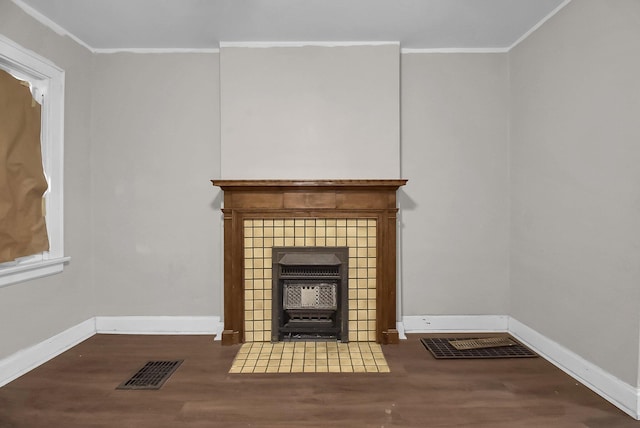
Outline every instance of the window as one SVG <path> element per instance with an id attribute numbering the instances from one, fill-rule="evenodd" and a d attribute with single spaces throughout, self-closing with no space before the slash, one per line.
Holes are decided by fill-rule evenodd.
<path id="1" fill-rule="evenodd" d="M 64 84 L 64 71 L 47 60 L 0 35 L 0 67 L 19 79 L 27 81 L 32 85 L 32 92 L 42 103 L 41 142 L 44 168 L 49 187 L 46 193 L 46 219 L 50 247 L 49 251 L 0 264 L 0 287 L 23 281 L 61 272 L 70 258 L 64 256 L 63 213 L 63 177 Z"/>

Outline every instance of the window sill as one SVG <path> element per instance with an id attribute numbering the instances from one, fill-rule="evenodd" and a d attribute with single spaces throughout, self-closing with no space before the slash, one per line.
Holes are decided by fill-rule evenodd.
<path id="1" fill-rule="evenodd" d="M 20 282 L 47 276 L 62 272 L 64 267 L 64 264 L 69 262 L 71 258 L 69 257 L 63 257 L 59 258 L 39 261 L 31 263 L 26 263 L 15 266 L 0 269 L 0 288 Z"/>

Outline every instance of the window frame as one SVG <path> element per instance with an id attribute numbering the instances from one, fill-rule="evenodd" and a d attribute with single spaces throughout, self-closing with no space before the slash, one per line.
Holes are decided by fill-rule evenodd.
<path id="1" fill-rule="evenodd" d="M 33 87 L 32 92 L 42 100 L 42 123 L 41 142 L 43 157 L 43 166 L 49 187 L 45 195 L 45 214 L 50 246 L 49 251 L 30 256 L 20 258 L 14 261 L 0 264 L 0 288 L 9 285 L 62 272 L 65 264 L 71 259 L 64 255 L 64 206 L 63 201 L 64 179 L 64 104 L 65 72 L 50 61 L 16 43 L 0 34 L 0 67 L 15 76 L 30 82 Z"/>

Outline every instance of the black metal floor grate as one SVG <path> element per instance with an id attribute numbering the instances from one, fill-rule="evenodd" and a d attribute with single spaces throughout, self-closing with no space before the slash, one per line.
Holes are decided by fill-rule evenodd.
<path id="1" fill-rule="evenodd" d="M 175 360 L 171 361 L 149 361 L 129 379 L 119 385 L 116 389 L 140 390 L 141 389 L 158 389 L 162 386 L 175 370 L 179 367 L 183 360 Z"/>
<path id="2" fill-rule="evenodd" d="M 537 357 L 537 354 L 518 342 L 510 346 L 493 347 L 476 349 L 467 349 L 459 350 L 450 344 L 449 341 L 462 340 L 469 340 L 471 339 L 447 338 L 423 338 L 420 339 L 423 344 L 431 353 L 436 359 L 479 359 L 502 358 L 526 358 Z"/>

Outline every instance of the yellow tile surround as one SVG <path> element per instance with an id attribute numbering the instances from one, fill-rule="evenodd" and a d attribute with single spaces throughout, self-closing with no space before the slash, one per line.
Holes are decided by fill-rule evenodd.
<path id="1" fill-rule="evenodd" d="M 349 342 L 376 341 L 376 219 L 366 218 L 358 219 L 287 218 L 283 219 L 245 219 L 243 224 L 244 244 L 245 341 L 252 342 L 271 341 L 272 277 L 272 247 L 277 246 L 307 247 L 312 246 L 324 247 L 347 246 L 349 250 Z"/>
<path id="2" fill-rule="evenodd" d="M 348 343 L 330 342 L 280 342 L 276 343 L 264 342 L 256 342 L 243 344 L 236 356 L 228 373 L 377 373 L 386 373 L 390 371 L 380 345 L 372 342 L 352 342 Z"/>

